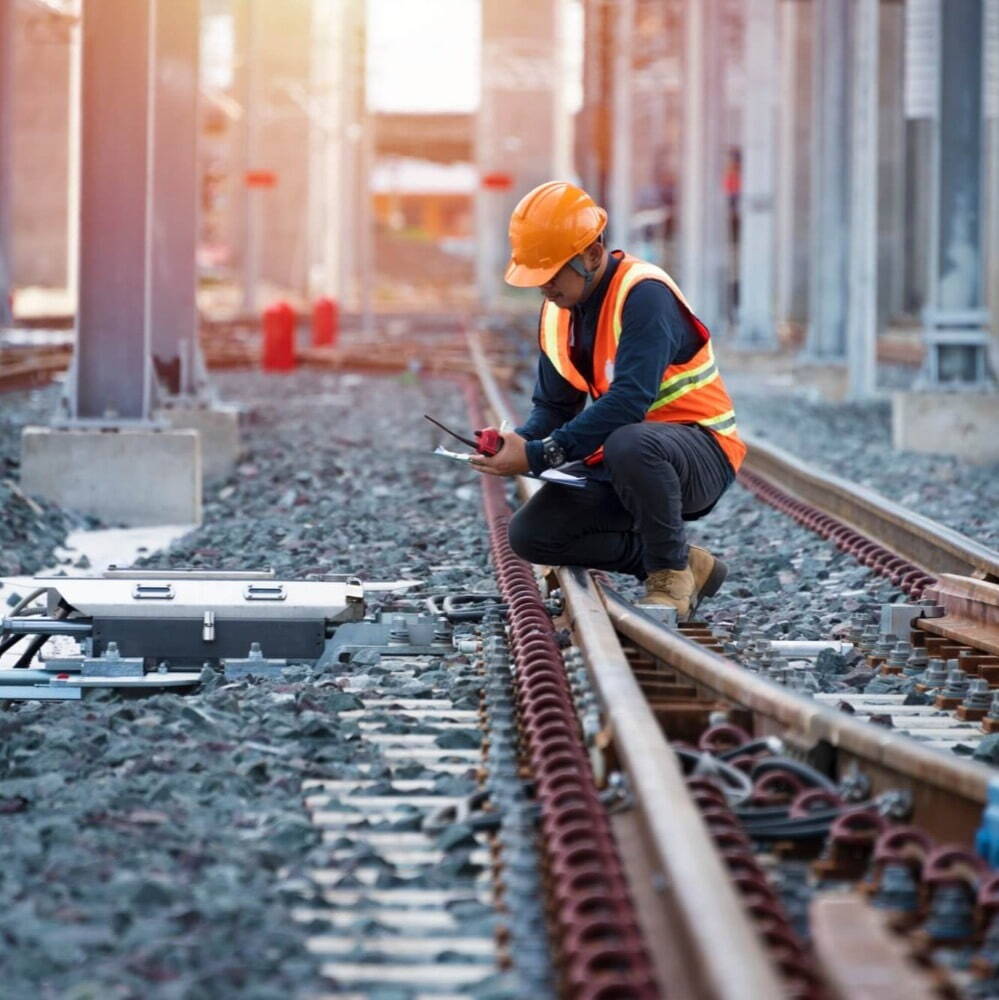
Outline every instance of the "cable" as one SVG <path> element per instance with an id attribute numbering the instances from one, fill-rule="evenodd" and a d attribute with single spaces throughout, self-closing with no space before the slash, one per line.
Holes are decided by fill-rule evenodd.
<path id="1" fill-rule="evenodd" d="M 736 805 L 748 799 L 752 793 L 752 782 L 749 776 L 737 768 L 723 762 L 709 753 L 673 746 L 674 752 L 683 763 L 685 774 L 702 777 L 713 777 L 719 779 L 724 793 L 731 804 Z"/>
<path id="2" fill-rule="evenodd" d="M 45 609 L 26 609 L 33 600 L 47 592 L 49 588 L 37 588 L 16 603 L 6 617 L 13 618 L 22 615 L 30 615 L 42 613 Z M 9 636 L 0 642 L 0 655 L 4 654 L 24 637 L 23 633 Z M 0 626 L 0 635 L 7 631 Z"/>
<path id="3" fill-rule="evenodd" d="M 745 754 L 750 755 L 766 751 L 772 754 L 779 753 L 783 745 L 779 738 L 771 736 L 752 740 L 738 747 L 716 753 L 720 760 L 727 761 Z"/>
<path id="4" fill-rule="evenodd" d="M 811 785 L 833 793 L 839 794 L 839 787 L 825 775 L 809 765 L 795 759 L 784 757 L 771 757 L 759 761 L 754 764 L 750 773 L 754 782 L 765 774 L 778 770 L 787 771 Z"/>
<path id="5" fill-rule="evenodd" d="M 23 652 L 18 660 L 14 665 L 14 669 L 27 668 L 36 654 L 50 637 L 48 634 L 36 634 Z M 57 608 L 52 616 L 52 620 L 64 620 L 68 615 L 69 609 L 65 604 Z"/>
<path id="6" fill-rule="evenodd" d="M 27 668 L 30 664 L 34 657 L 50 636 L 43 634 L 41 635 L 34 635 L 31 641 L 14 665 L 15 669 Z"/>
<path id="7" fill-rule="evenodd" d="M 1 641 L 0 642 L 0 655 L 4 654 L 18 642 L 25 637 L 25 633 L 17 633 L 9 636 Z"/>

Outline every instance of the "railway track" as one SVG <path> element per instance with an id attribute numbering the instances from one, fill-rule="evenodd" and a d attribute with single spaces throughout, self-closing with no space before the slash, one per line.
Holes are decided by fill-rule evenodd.
<path id="1" fill-rule="evenodd" d="M 563 568 L 542 584 L 506 544 L 507 499 L 501 482 L 484 480 L 484 502 L 503 607 L 487 605 L 474 623 L 434 613 L 434 636 L 414 639 L 428 609 L 402 600 L 388 607 L 389 635 L 360 655 L 356 648 L 320 686 L 343 698 L 329 712 L 353 732 L 350 761 L 302 779 L 300 790 L 324 847 L 324 863 L 288 880 L 300 899 L 294 911 L 338 996 L 402 995 L 434 1000 L 465 996 L 616 998 L 852 997 L 869 995 L 872 982 L 886 996 L 999 996 L 999 885 L 974 847 L 994 858 L 998 823 L 988 811 L 996 771 L 950 751 L 985 739 L 991 726 L 981 687 L 999 683 L 995 554 L 867 495 L 859 513 L 846 487 L 809 471 L 776 471 L 782 456 L 754 444 L 745 485 L 895 581 L 916 603 L 892 608 L 881 621 L 856 621 L 849 642 L 873 677 L 925 679 L 919 705 L 907 694 L 854 691 L 803 696 L 786 686 L 816 668 L 735 622 L 669 626 L 644 614 L 594 574 Z M 451 348 L 438 369 L 464 380 L 473 424 L 510 415 L 494 369 L 474 339 L 469 358 Z M 834 508 L 816 509 L 835 492 Z"/>
<path id="2" fill-rule="evenodd" d="M 346 371 L 373 375 L 418 372 L 429 375 L 472 375 L 472 364 L 464 347 L 456 320 L 442 324 L 440 317 L 404 314 L 386 318 L 375 335 L 352 331 L 333 347 L 298 346 L 295 361 L 302 366 L 328 371 Z M 0 392 L 44 385 L 65 374 L 72 361 L 73 351 L 65 336 L 50 328 L 41 330 L 19 329 L 17 341 L 0 346 Z M 213 371 L 256 368 L 260 363 L 261 341 L 257 323 L 242 321 L 227 322 L 204 322 L 201 331 L 201 347 L 206 368 Z M 499 372 L 510 375 L 501 352 L 495 351 L 491 359 Z"/>
<path id="3" fill-rule="evenodd" d="M 989 994 L 995 970 L 985 940 L 994 912 L 990 902 L 995 886 L 973 844 L 990 851 L 993 831 L 983 817 L 995 771 L 942 750 L 957 740 L 979 740 L 989 727 L 948 716 L 947 709 L 966 709 L 967 667 L 979 670 L 977 688 L 987 683 L 997 609 L 995 579 L 999 556 L 866 492 L 852 507 L 846 483 L 829 484 L 832 510 L 812 511 L 807 501 L 825 497 L 818 475 L 807 470 L 781 479 L 783 500 L 793 511 L 926 602 L 895 610 L 880 635 L 906 628 L 892 639 L 924 651 L 923 663 L 951 661 L 946 675 L 965 695 L 924 685 L 930 705 L 903 706 L 906 696 L 802 697 L 722 654 L 726 639 L 703 627 L 669 629 L 617 595 L 592 574 L 570 569 L 556 571 L 567 623 L 598 695 L 610 756 L 633 791 L 637 825 L 648 850 L 644 866 L 668 886 L 670 917 L 659 922 L 688 945 L 657 966 L 661 982 L 686 981 L 695 996 L 741 995 L 725 992 L 724 955 L 746 955 L 745 943 L 725 938 L 751 925 L 786 993 L 805 996 L 854 995 L 865 973 L 905 987 L 908 995 Z M 665 756 L 675 752 L 692 773 L 687 797 L 700 807 L 703 828 L 663 829 L 664 817 L 681 813 L 682 790 L 661 799 Z M 780 876 L 786 859 L 795 860 L 802 895 L 809 896 L 804 932 L 781 907 L 764 872 Z M 483 390 L 496 419 L 512 416 L 501 391 L 473 340 Z M 760 447 L 748 466 L 751 485 L 776 490 L 760 469 L 782 457 Z M 868 927 L 863 962 L 845 946 L 850 925 Z M 899 672 L 905 668 L 872 650 L 865 659 L 874 669 Z M 702 927 L 703 914 L 727 908 L 722 927 Z M 907 934 L 896 938 L 876 909 L 885 909 Z M 901 902 L 888 891 L 896 878 L 906 882 L 910 895 Z M 718 883 L 718 865 L 709 860 L 717 844 L 728 871 Z M 732 896 L 744 904 L 744 924 L 732 917 Z M 941 972 L 958 952 L 965 970 Z M 974 573 L 981 582 L 940 572 L 940 568 Z M 522 479 L 521 492 L 527 496 L 536 485 Z"/>

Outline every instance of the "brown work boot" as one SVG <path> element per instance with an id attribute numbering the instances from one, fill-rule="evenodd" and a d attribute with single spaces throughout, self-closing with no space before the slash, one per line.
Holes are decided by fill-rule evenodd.
<path id="1" fill-rule="evenodd" d="M 692 575 L 694 593 L 691 600 L 690 613 L 694 612 L 703 599 L 713 596 L 720 588 L 727 575 L 727 567 L 725 563 L 706 550 L 697 546 L 689 545 L 688 568 Z"/>
<path id="2" fill-rule="evenodd" d="M 695 580 L 694 575 L 689 567 L 682 569 L 663 569 L 650 572 L 645 580 L 646 592 L 644 597 L 638 601 L 639 606 L 646 605 L 655 605 L 675 607 L 679 619 L 685 619 L 691 610 L 691 601 L 695 593 Z"/>

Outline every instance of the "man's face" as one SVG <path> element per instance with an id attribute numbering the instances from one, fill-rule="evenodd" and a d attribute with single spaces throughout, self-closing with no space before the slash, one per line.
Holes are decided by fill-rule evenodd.
<path id="1" fill-rule="evenodd" d="M 544 297 L 560 308 L 571 308 L 584 300 L 588 291 L 584 278 L 567 263 L 548 281 L 539 287 Z M 592 270 L 598 269 L 603 259 L 603 247 L 598 243 L 594 243 L 581 254 L 585 267 Z"/>
<path id="2" fill-rule="evenodd" d="M 546 299 L 561 308 L 570 308 L 578 304 L 582 299 L 585 286 L 584 278 L 571 268 L 567 262 L 548 282 L 539 287 Z"/>

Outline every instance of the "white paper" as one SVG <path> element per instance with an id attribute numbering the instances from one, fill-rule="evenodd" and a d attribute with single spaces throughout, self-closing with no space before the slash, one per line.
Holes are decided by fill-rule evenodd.
<path id="1" fill-rule="evenodd" d="M 568 486 L 583 487 L 586 483 L 586 478 L 561 471 L 558 469 L 548 469 L 543 471 L 538 478 L 546 481 Z"/>
<path id="2" fill-rule="evenodd" d="M 587 481 L 585 477 L 563 472 L 557 469 L 549 469 L 543 471 L 538 477 L 528 474 L 528 478 L 533 478 L 563 486 L 578 488 L 585 487 Z M 449 450 L 439 445 L 432 454 L 454 461 L 468 463 L 475 455 L 471 453 L 460 453 Z"/>
<path id="3" fill-rule="evenodd" d="M 473 456 L 472 453 L 460 453 L 449 450 L 440 445 L 435 450 L 433 454 L 455 461 L 467 463 L 470 462 Z"/>

